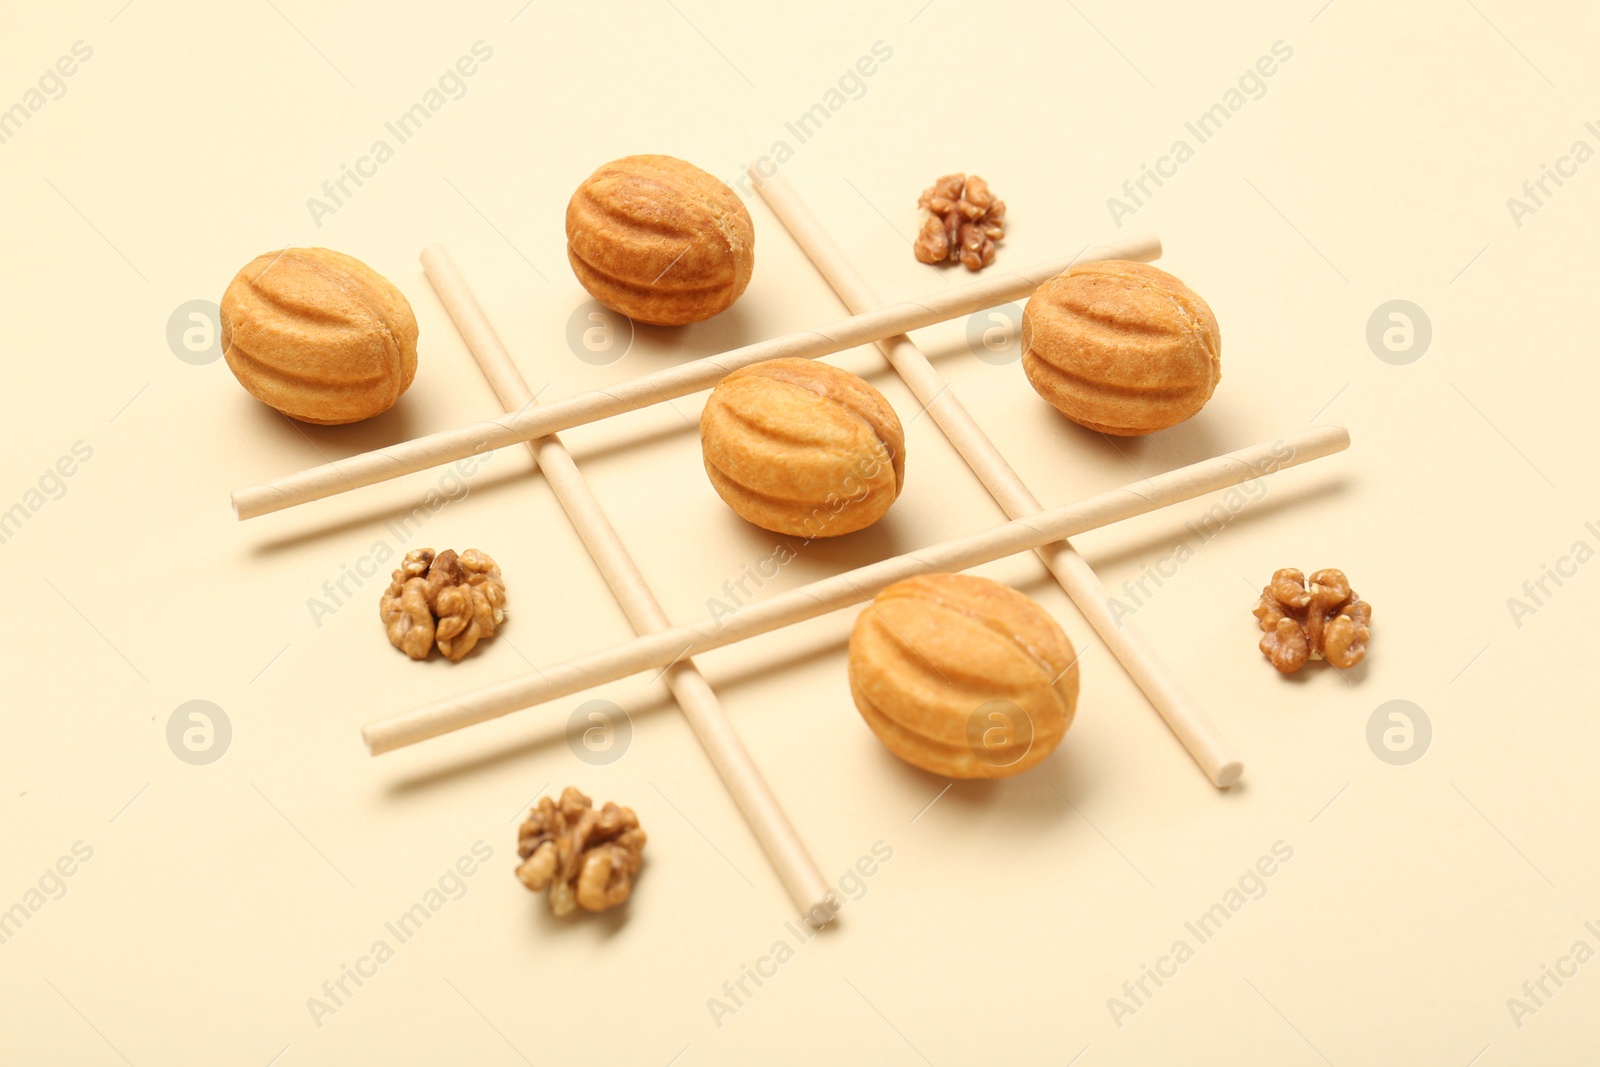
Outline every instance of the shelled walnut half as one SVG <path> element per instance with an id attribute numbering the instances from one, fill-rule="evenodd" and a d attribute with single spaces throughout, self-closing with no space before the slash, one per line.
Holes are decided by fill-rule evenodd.
<path id="1" fill-rule="evenodd" d="M 919 196 L 918 205 L 923 211 L 922 225 L 914 245 L 914 255 L 922 263 L 960 262 L 974 273 L 991 264 L 995 257 L 995 242 L 1004 238 L 1006 204 L 992 195 L 986 182 L 979 176 L 956 173 L 941 177 Z"/>
<path id="2" fill-rule="evenodd" d="M 493 637 L 504 620 L 506 595 L 500 569 L 490 556 L 473 548 L 459 554 L 448 549 L 436 554 L 430 547 L 409 551 L 380 601 L 380 615 L 391 643 L 414 659 L 425 659 L 435 645 L 452 663 L 461 660 L 481 641 Z"/>
<path id="3" fill-rule="evenodd" d="M 1370 637 L 1371 607 L 1351 590 L 1347 577 L 1338 569 L 1323 569 L 1312 574 L 1309 580 L 1297 569 L 1287 568 L 1276 571 L 1253 611 L 1264 634 L 1258 647 L 1279 672 L 1287 674 L 1300 670 L 1310 659 L 1325 659 L 1340 670 L 1353 667 L 1364 659 Z"/>
<path id="4" fill-rule="evenodd" d="M 580 907 L 596 913 L 625 903 L 630 898 L 633 882 L 642 865 L 642 851 L 648 839 L 633 810 L 608 801 L 599 811 L 593 808 L 591 799 L 574 787 L 567 786 L 557 802 L 544 795 L 519 827 L 518 852 L 523 861 L 516 870 L 517 878 L 533 893 L 548 889 L 550 909 L 558 917 L 567 917 Z"/>

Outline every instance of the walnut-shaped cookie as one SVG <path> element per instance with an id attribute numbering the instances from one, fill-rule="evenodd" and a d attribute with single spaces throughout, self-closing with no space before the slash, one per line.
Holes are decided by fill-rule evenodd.
<path id="1" fill-rule="evenodd" d="M 1022 324 L 1023 368 L 1035 391 L 1067 417 L 1088 428 L 1111 435 L 1132 436 L 1148 434 L 1180 423 L 1197 413 L 1211 397 L 1220 379 L 1220 331 L 1208 304 L 1173 275 L 1142 262 L 1104 261 L 1077 265 L 1040 286 L 1026 303 Z"/>
<path id="2" fill-rule="evenodd" d="M 853 698 L 864 720 L 886 747 L 906 762 L 940 776 L 965 779 L 1009 777 L 1037 765 L 1054 750 L 1073 720 L 1079 689 L 1077 657 L 1070 640 L 1048 613 L 1031 599 L 1003 584 L 969 575 L 935 574 L 903 580 L 884 589 L 857 619 L 849 642 L 849 679 Z"/>
<path id="3" fill-rule="evenodd" d="M 637 321 L 658 325 L 681 325 L 705 320 L 728 308 L 746 290 L 754 268 L 754 231 L 751 217 L 736 193 L 724 183 L 689 163 L 666 155 L 638 155 L 621 158 L 599 168 L 578 187 L 567 206 L 566 223 L 569 262 L 580 283 L 602 304 Z"/>
<path id="4" fill-rule="evenodd" d="M 353 257 L 325 248 L 292 248 L 260 255 L 237 273 L 220 302 L 221 345 L 228 365 L 243 387 L 258 399 L 294 419 L 315 424 L 344 424 L 368 418 L 389 409 L 411 384 L 416 373 L 418 325 L 405 296 L 382 275 Z"/>
<path id="5" fill-rule="evenodd" d="M 749 522 L 775 533 L 807 538 L 839 536 L 865 528 L 882 517 L 901 492 L 904 479 L 904 432 L 897 416 L 883 395 L 860 377 L 830 365 L 804 359 L 787 358 L 756 363 L 730 374 L 715 387 L 703 411 L 700 425 L 704 465 L 715 490 L 732 509 Z"/>

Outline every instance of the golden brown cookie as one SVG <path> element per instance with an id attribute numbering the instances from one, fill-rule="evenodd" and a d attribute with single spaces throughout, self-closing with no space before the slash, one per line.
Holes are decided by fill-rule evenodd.
<path id="1" fill-rule="evenodd" d="M 714 488 L 736 513 L 765 530 L 801 537 L 832 537 L 860 530 L 881 518 L 898 496 L 904 479 L 904 434 L 898 418 L 882 394 L 858 376 L 824 363 L 790 358 L 757 363 L 729 375 L 711 392 L 700 423 L 704 464 Z"/>
<path id="2" fill-rule="evenodd" d="M 1036 391 L 1067 417 L 1091 429 L 1116 436 L 1144 435 L 1174 425 L 1194 415 L 1209 400 L 1220 378 L 1220 335 L 1215 317 L 1206 302 L 1172 275 L 1146 264 L 1128 261 L 1106 261 L 1077 265 L 1038 288 L 1025 307 L 1022 334 L 1024 370 Z"/>
<path id="3" fill-rule="evenodd" d="M 918 767 L 941 776 L 966 779 L 1008 777 L 1039 764 L 1057 746 L 1073 719 L 1080 685 L 1075 652 L 1069 639 L 1044 608 L 1007 586 L 976 576 L 934 573 L 889 585 L 857 619 L 849 642 L 849 680 L 856 706 L 870 728 L 895 755 Z"/>
<path id="4" fill-rule="evenodd" d="M 580 185 L 569 202 L 566 215 L 569 261 L 580 283 L 603 305 L 641 322 L 659 325 L 680 325 L 705 320 L 729 307 L 744 291 L 753 273 L 754 224 L 734 190 L 707 173 L 679 159 L 662 155 L 627 156 L 602 166 Z"/>
<path id="5" fill-rule="evenodd" d="M 361 261 L 327 248 L 293 248 L 259 255 L 236 274 L 220 302 L 221 342 L 226 361 L 240 383 L 256 398 L 295 419 L 316 424 L 350 423 L 376 415 L 390 408 L 411 383 L 416 373 L 418 326 L 408 301 L 393 284 Z"/>

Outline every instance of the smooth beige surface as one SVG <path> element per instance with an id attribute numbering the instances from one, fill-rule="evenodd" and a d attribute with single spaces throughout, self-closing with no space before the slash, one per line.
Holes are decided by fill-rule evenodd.
<path id="1" fill-rule="evenodd" d="M 7 374 L 0 507 L 28 512 L 0 546 L 8 565 L 0 909 L 22 902 L 56 864 L 72 871 L 0 948 L 8 1062 L 107 1063 L 971 1063 L 1572 1064 L 1597 1058 L 1600 962 L 1571 967 L 1575 941 L 1600 951 L 1592 654 L 1600 511 L 1592 468 L 1594 167 L 1597 16 L 1581 5 L 1264 3 L 1158 14 L 1112 5 L 830 5 L 789 12 L 680 0 L 604 12 L 512 3 L 431 13 L 275 3 L 224 9 L 115 2 L 9 14 L 0 49 L 0 107 L 10 107 L 80 39 L 94 51 L 0 148 Z M 1047 507 L 1321 420 L 1350 426 L 1355 448 L 1270 483 L 1262 500 L 1220 495 L 1079 539 L 1076 544 L 1248 762 L 1248 782 L 1223 794 L 1204 781 L 1032 556 L 980 569 L 1044 603 L 1085 655 L 1077 720 L 1052 758 L 1016 780 L 950 787 L 884 752 L 851 707 L 844 667 L 849 611 L 703 657 L 702 665 L 825 871 L 852 896 L 832 931 L 801 944 L 784 893 L 660 683 L 620 683 L 598 693 L 632 715 L 632 747 L 611 765 L 582 763 L 565 742 L 565 714 L 519 717 L 373 761 L 356 733 L 363 720 L 622 641 L 629 628 L 521 448 L 497 451 L 463 481 L 447 468 L 242 525 L 226 503 L 231 488 L 494 414 L 495 402 L 423 278 L 415 256 L 431 240 L 449 245 L 533 386 L 556 398 L 841 317 L 842 309 L 760 203 L 747 197 L 761 250 L 749 290 L 728 314 L 679 332 L 640 328 L 627 357 L 603 367 L 565 356 L 567 322 L 586 297 L 564 266 L 563 206 L 597 164 L 633 151 L 669 151 L 729 180 L 781 138 L 794 152 L 782 169 L 889 302 L 943 285 L 910 255 L 917 192 L 951 168 L 981 173 L 1010 207 L 998 269 L 1150 228 L 1165 239 L 1162 264 L 1205 297 L 1222 325 L 1227 375 L 1201 415 L 1169 432 L 1115 446 L 1066 422 L 1032 393 L 1016 364 L 978 360 L 962 323 L 917 338 Z M 168 349 L 167 320 L 186 300 L 216 300 L 240 263 L 268 248 L 314 243 L 358 256 L 401 286 L 421 324 L 417 380 L 393 411 L 355 427 L 294 427 L 248 398 L 219 361 L 192 367 Z M 777 547 L 722 507 L 699 467 L 698 395 L 563 435 L 673 620 L 698 617 Z M 540 790 L 571 784 L 638 810 L 651 846 L 625 915 L 563 926 L 513 879 L 515 823 Z M 500 638 L 462 664 L 409 662 L 382 638 L 378 574 L 353 582 L 379 546 L 483 547 L 504 567 L 512 616 Z M 759 596 L 996 522 L 1000 513 L 872 349 L 829 358 L 882 388 L 908 428 L 906 491 L 883 522 L 849 539 L 810 547 L 752 593 Z M 1342 568 L 1375 608 L 1372 656 L 1356 672 L 1281 679 L 1255 650 L 1254 591 L 1279 566 Z M 167 748 L 167 718 L 195 698 L 224 707 L 235 732 L 221 761 L 190 767 Z M 1400 698 L 1427 711 L 1432 747 L 1409 767 L 1376 759 L 1365 737 L 1374 710 Z M 1368 317 L 1395 298 L 1427 309 L 1432 345 L 1414 364 L 1389 365 L 1368 348 Z M 404 144 L 387 130 L 481 39 L 492 53 Z M 1281 40 L 1294 50 L 1203 143 L 1189 129 Z M 1107 1002 L 1182 939 L 1194 953 L 1117 1024 Z M 346 165 L 374 171 L 318 228 L 305 203 Z M 319 1027 L 306 1006 L 347 965 L 371 974 Z M 773 973 L 717 1025 L 706 1005 L 749 966 Z M 387 928 L 445 878 L 439 907 L 403 945 Z M 1187 928 L 1244 881 L 1239 907 L 1204 944 Z M 1146 164 L 1176 172 L 1135 206 L 1121 187 Z M 429 490 L 456 496 L 407 537 L 400 523 Z M 828 96 L 879 40 L 877 65 Z M 1116 228 L 1108 196 L 1134 209 Z M 362 164 L 381 137 L 393 158 Z"/>

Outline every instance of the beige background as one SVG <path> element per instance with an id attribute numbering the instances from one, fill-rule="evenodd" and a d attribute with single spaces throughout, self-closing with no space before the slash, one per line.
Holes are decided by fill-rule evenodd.
<path id="1" fill-rule="evenodd" d="M 1591 457 L 1593 240 L 1600 167 L 1584 165 L 1518 227 L 1505 201 L 1593 132 L 1595 13 L 1583 5 L 1322 0 L 1149 10 L 1106 3 L 826 3 L 797 10 L 696 0 L 597 5 L 324 6 L 289 0 L 222 6 L 109 0 L 6 14 L 0 107 L 10 107 L 80 39 L 94 54 L 0 150 L 6 348 L 0 509 L 19 502 L 78 440 L 94 454 L 0 549 L 7 577 L 0 909 L 21 902 L 75 842 L 93 854 L 0 950 L 8 1063 L 982 1063 L 1571 1064 L 1599 1057 L 1600 963 L 1583 967 L 1518 1026 L 1506 1003 L 1600 921 L 1592 664 L 1597 564 L 1584 564 L 1518 627 L 1506 602 L 1600 527 Z M 959 321 L 918 338 L 1042 500 L 1055 504 L 1322 421 L 1350 427 L 1350 452 L 1286 474 L 1137 611 L 1136 621 L 1243 753 L 1248 777 L 1227 795 L 1211 788 L 1031 556 L 983 569 L 1038 598 L 1085 651 L 1079 719 L 1054 757 L 1018 780 L 951 787 L 890 758 L 850 706 L 843 661 L 850 611 L 706 657 L 702 663 L 826 873 L 837 878 L 881 840 L 894 851 L 832 931 L 807 944 L 718 1028 L 706 1002 L 785 937 L 793 909 L 663 689 L 640 680 L 596 691 L 632 716 L 632 747 L 606 767 L 579 761 L 563 734 L 577 698 L 375 761 L 356 733 L 365 720 L 624 639 L 626 625 L 522 449 L 503 450 L 409 543 L 488 549 L 505 567 L 514 615 L 503 637 L 463 664 L 408 662 L 382 640 L 373 581 L 318 627 L 306 605 L 439 481 L 438 471 L 241 525 L 227 507 L 231 488 L 493 413 L 494 401 L 422 275 L 416 253 L 431 240 L 450 247 L 530 380 L 552 398 L 840 316 L 840 306 L 760 203 L 756 277 L 735 310 L 682 332 L 642 329 L 626 359 L 603 368 L 573 358 L 563 332 L 585 297 L 564 262 L 562 212 L 572 188 L 598 163 L 635 151 L 671 152 L 728 178 L 782 137 L 797 149 L 783 170 L 887 298 L 909 298 L 959 280 L 912 261 L 916 193 L 951 168 L 981 172 L 1012 208 L 1000 263 L 1027 264 L 1118 234 L 1106 205 L 1279 40 L 1294 57 L 1123 226 L 1160 232 L 1171 269 L 1212 303 L 1224 334 L 1224 381 L 1205 412 L 1176 430 L 1116 447 L 1065 422 L 1033 395 L 1017 366 L 974 359 Z M 297 428 L 250 400 L 222 364 L 188 365 L 167 347 L 167 318 L 186 300 L 216 299 L 240 264 L 285 244 L 326 244 L 365 259 L 405 290 L 421 323 L 421 371 L 396 410 L 349 429 Z M 696 396 L 567 436 L 670 614 L 685 620 L 777 543 L 720 504 L 699 467 Z M 562 925 L 512 879 L 515 820 L 534 795 L 570 783 L 636 807 L 651 837 L 647 868 L 627 913 Z M 764 593 L 993 523 L 999 513 L 872 349 L 836 358 L 880 386 L 909 425 L 907 490 L 883 524 L 805 551 Z M 1282 565 L 1343 567 L 1377 611 L 1373 658 L 1358 671 L 1279 678 L 1254 650 L 1253 588 Z M 320 229 L 305 206 L 480 39 L 494 57 Z M 335 1013 L 315 1023 L 307 1005 L 480 840 L 494 858 Z M 1108 1005 L 1281 840 L 1294 857 L 1119 1028 Z M 1113 591 L 1173 550 L 1209 500 L 1083 537 L 1081 547 Z M 168 750 L 168 716 L 194 698 L 223 707 L 234 735 L 220 762 L 190 767 Z M 1434 340 L 1406 367 L 1379 361 L 1364 335 L 1374 308 L 1398 297 L 1425 309 Z M 1434 736 L 1422 760 L 1392 767 L 1368 749 L 1368 717 L 1395 698 L 1424 708 Z M 785 130 L 880 40 L 894 53 L 806 144 Z"/>

